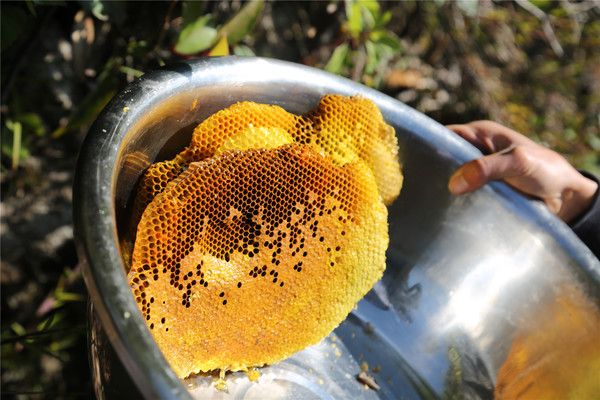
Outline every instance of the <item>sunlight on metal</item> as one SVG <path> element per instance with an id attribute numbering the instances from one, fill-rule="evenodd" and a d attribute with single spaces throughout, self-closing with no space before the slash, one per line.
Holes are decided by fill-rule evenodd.
<path id="1" fill-rule="evenodd" d="M 454 328 L 462 328 L 476 336 L 482 335 L 485 324 L 485 318 L 489 318 L 490 313 L 498 314 L 502 313 L 502 301 L 501 296 L 518 283 L 526 281 L 536 267 L 535 260 L 531 259 L 532 254 L 525 249 L 520 249 L 519 251 L 509 256 L 501 254 L 494 255 L 484 259 L 479 265 L 473 267 L 472 271 L 467 274 L 455 290 L 451 292 L 448 305 L 443 311 L 442 323 L 443 331 L 448 331 Z"/>

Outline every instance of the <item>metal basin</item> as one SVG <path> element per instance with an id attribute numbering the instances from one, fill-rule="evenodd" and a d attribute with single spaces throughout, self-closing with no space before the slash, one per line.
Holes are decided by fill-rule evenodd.
<path id="1" fill-rule="evenodd" d="M 144 75 L 112 100 L 90 130 L 80 154 L 74 190 L 74 214 L 77 244 L 92 304 L 90 315 L 90 352 L 97 396 L 101 398 L 136 397 L 171 399 L 208 398 L 440 398 L 451 395 L 473 398 L 492 397 L 496 386 L 513 386 L 527 377 L 543 385 L 534 373 L 540 369 L 521 364 L 518 377 L 507 374 L 513 354 L 528 343 L 545 343 L 540 351 L 549 357 L 544 368 L 561 378 L 578 366 L 564 360 L 557 349 L 568 348 L 581 360 L 598 350 L 598 295 L 600 291 L 600 263 L 565 225 L 538 203 L 524 198 L 497 182 L 467 196 L 452 196 L 445 187 L 451 173 L 462 163 L 480 155 L 476 149 L 426 116 L 385 95 L 348 80 L 308 67 L 269 59 L 228 57 L 191 60 Z M 214 390 L 212 375 L 180 381 L 170 369 L 147 328 L 127 283 L 118 240 L 121 216 L 126 210 L 135 182 L 144 169 L 155 160 L 168 158 L 188 143 L 193 127 L 212 113 L 242 100 L 274 104 L 299 114 L 313 108 L 326 93 L 367 96 L 378 105 L 388 123 L 395 127 L 399 141 L 405 181 L 401 195 L 389 209 L 390 241 L 387 268 L 383 278 L 336 331 L 322 343 L 276 365 L 265 368 L 256 383 L 239 373 L 226 376 L 229 393 Z M 591 343 L 589 348 L 571 343 L 573 335 L 563 320 L 565 306 L 570 316 L 579 316 L 577 343 Z M 364 361 L 381 389 L 374 390 L 355 380 Z"/>

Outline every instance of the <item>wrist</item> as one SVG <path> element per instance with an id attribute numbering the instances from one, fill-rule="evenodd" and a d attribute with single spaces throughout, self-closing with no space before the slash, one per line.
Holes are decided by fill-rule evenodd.
<path id="1" fill-rule="evenodd" d="M 584 176 L 578 172 L 577 177 L 571 186 L 563 192 L 563 203 L 558 215 L 562 219 L 566 222 L 569 223 L 576 219 L 587 211 L 593 203 L 595 198 L 598 194 L 599 187 L 597 182 Z"/>

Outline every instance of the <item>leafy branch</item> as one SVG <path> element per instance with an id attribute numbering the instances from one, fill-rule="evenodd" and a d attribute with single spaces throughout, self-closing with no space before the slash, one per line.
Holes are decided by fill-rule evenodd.
<path id="1" fill-rule="evenodd" d="M 183 19 L 183 28 L 173 49 L 176 53 L 187 56 L 194 55 L 207 51 L 209 55 L 229 55 L 229 47 L 237 44 L 252 30 L 257 23 L 263 7 L 263 0 L 252 0 L 247 3 L 222 26 L 217 28 L 213 16 L 209 14 L 203 14 L 203 3 L 191 1 L 184 3 L 182 15 Z M 249 52 L 248 48 L 238 45 L 237 47 L 243 48 L 242 52 Z"/>
<path id="2" fill-rule="evenodd" d="M 347 19 L 344 24 L 342 42 L 334 50 L 324 69 L 330 72 L 349 76 L 353 79 L 377 88 L 381 87 L 387 65 L 393 57 L 401 53 L 403 48 L 396 35 L 386 28 L 391 19 L 391 13 L 387 11 L 382 13 L 378 2 L 365 0 L 346 0 L 344 4 Z"/>

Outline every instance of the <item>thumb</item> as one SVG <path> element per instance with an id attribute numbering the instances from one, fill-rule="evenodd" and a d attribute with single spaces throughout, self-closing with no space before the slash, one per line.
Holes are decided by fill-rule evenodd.
<path id="1" fill-rule="evenodd" d="M 525 173 L 523 163 L 516 162 L 514 155 L 516 147 L 510 147 L 500 152 L 481 157 L 466 163 L 459 168 L 450 178 L 448 186 L 449 190 L 454 194 L 462 194 L 470 192 L 480 188 L 490 181 L 520 176 Z"/>

